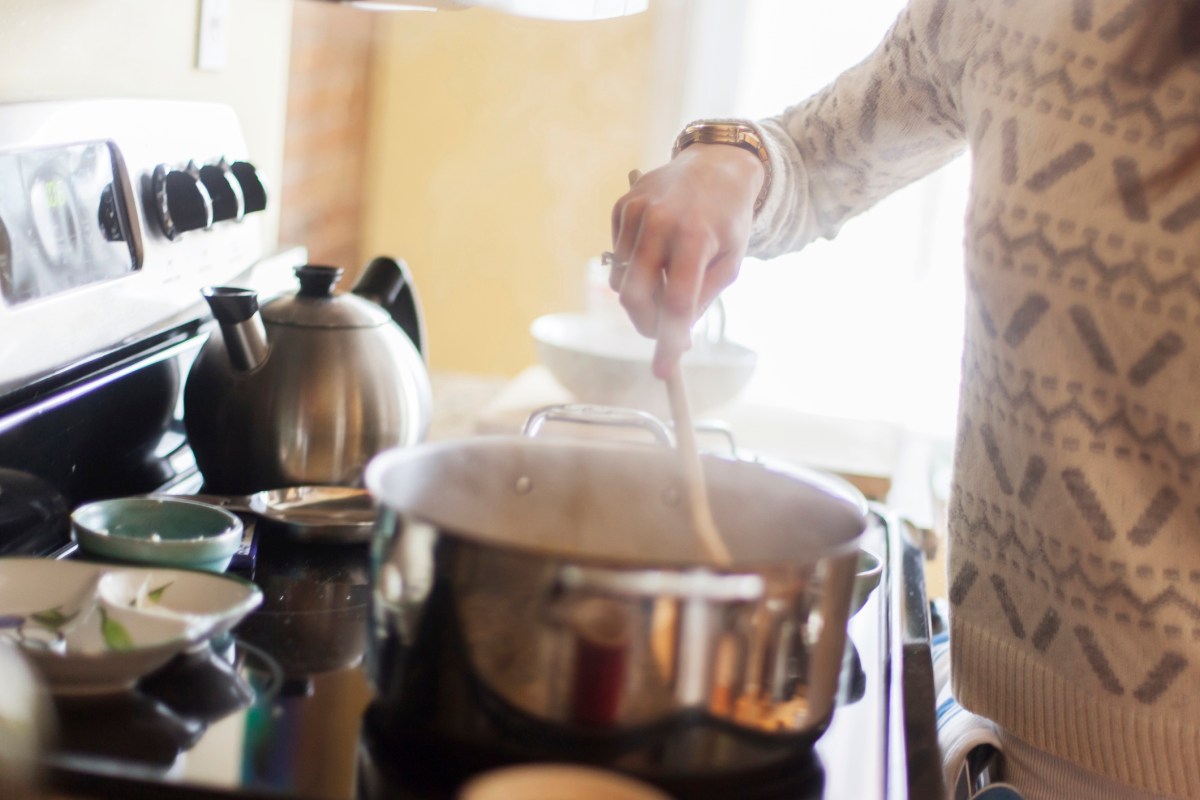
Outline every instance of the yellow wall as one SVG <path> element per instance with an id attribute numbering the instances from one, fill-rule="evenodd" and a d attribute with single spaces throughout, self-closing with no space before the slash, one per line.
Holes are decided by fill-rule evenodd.
<path id="1" fill-rule="evenodd" d="M 227 66 L 218 73 L 195 69 L 200 0 L 0 0 L 0 102 L 109 96 L 185 99 L 229 103 L 239 115 L 251 156 L 267 180 L 271 203 L 263 223 L 268 246 L 275 241 L 284 130 L 292 0 L 235 0 L 229 3 Z"/>
<path id="2" fill-rule="evenodd" d="M 425 311 L 432 368 L 509 375 L 536 361 L 527 326 L 538 314 L 583 308 L 587 260 L 609 247 L 611 205 L 626 187 L 628 170 L 639 165 L 651 88 L 651 14 L 585 23 L 538 21 L 475 10 L 459 12 L 381 16 L 373 87 L 363 259 L 382 252 L 408 260 Z"/>

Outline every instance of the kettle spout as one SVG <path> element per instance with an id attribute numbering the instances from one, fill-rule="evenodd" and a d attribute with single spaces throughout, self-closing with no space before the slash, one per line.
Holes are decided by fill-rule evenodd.
<path id="1" fill-rule="evenodd" d="M 265 362 L 269 354 L 269 345 L 265 327 L 259 309 L 257 294 L 250 290 L 232 287 L 207 287 L 201 291 L 220 327 L 230 362 L 235 369 L 242 372 L 252 371 Z"/>

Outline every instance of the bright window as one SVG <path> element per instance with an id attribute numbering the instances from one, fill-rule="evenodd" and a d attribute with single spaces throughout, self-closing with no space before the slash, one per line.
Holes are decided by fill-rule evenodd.
<path id="1" fill-rule="evenodd" d="M 801 252 L 768 261 L 747 260 L 738 282 L 725 293 L 729 336 L 758 350 L 761 367 L 743 399 L 823 416 L 891 423 L 900 429 L 949 440 L 956 416 L 963 315 L 962 241 L 967 192 L 967 160 L 962 157 L 939 172 L 895 194 L 843 227 L 835 242 L 818 241 Z M 875 48 L 904 4 L 899 0 L 863 0 L 819 5 L 791 0 L 747 0 L 741 44 L 742 64 L 730 111 L 738 116 L 755 118 L 772 115 L 814 93 Z M 701 25 L 707 4 L 696 5 Z"/>

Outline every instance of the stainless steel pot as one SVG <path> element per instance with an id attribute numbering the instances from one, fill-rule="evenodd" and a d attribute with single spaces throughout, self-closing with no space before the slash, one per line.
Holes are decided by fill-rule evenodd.
<path id="1" fill-rule="evenodd" d="M 375 454 L 390 447 L 414 444 L 424 437 L 431 417 L 431 390 L 420 348 L 420 314 L 404 264 L 386 257 L 373 260 L 352 294 L 333 294 L 341 269 L 308 265 L 296 268 L 300 291 L 267 302 L 260 311 L 256 293 L 235 287 L 210 287 L 203 292 L 220 327 L 207 342 L 190 370 L 185 390 L 184 423 L 208 492 L 245 495 L 262 490 L 302 485 L 359 485 L 365 463 Z"/>
<path id="2" fill-rule="evenodd" d="M 690 528 L 676 455 L 667 448 L 621 442 L 492 436 L 392 450 L 371 461 L 366 473 L 367 487 L 384 509 L 374 554 L 371 672 L 384 707 L 411 707 L 421 674 L 443 668 L 457 649 L 489 701 L 551 730 L 634 731 L 697 715 L 758 736 L 811 740 L 832 714 L 866 505 L 852 489 L 814 473 L 706 456 L 704 468 L 715 518 L 735 561 L 729 570 L 712 569 Z"/>

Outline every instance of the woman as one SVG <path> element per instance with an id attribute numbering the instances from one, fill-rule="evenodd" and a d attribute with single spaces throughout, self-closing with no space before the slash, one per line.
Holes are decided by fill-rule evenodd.
<path id="1" fill-rule="evenodd" d="M 1029 798 L 1200 797 L 1200 368 L 1200 116 L 1200 20 L 1196 3 L 1173 0 L 912 0 L 877 51 L 816 96 L 770 120 L 709 122 L 684 130 L 671 163 L 642 177 L 613 208 L 614 286 L 638 330 L 657 339 L 654 372 L 664 377 L 688 346 L 690 323 L 736 275 L 743 255 L 771 257 L 836 233 L 843 221 L 969 149 L 974 171 L 966 229 L 967 302 L 959 426 L 950 514 L 951 651 L 955 694 L 963 705 L 999 725 L 1008 779 Z"/>

